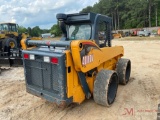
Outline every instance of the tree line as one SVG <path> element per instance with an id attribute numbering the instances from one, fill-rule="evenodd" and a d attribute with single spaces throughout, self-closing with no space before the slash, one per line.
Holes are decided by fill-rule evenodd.
<path id="1" fill-rule="evenodd" d="M 49 33 L 54 34 L 56 36 L 60 36 L 62 33 L 60 29 L 58 24 L 54 24 L 50 29 L 42 29 L 38 26 L 36 26 L 32 28 L 30 27 L 26 28 L 22 26 L 20 26 L 18 27 L 18 31 L 19 33 L 23 33 L 27 32 L 31 37 L 39 37 L 42 35 L 40 34 Z"/>
<path id="2" fill-rule="evenodd" d="M 138 28 L 149 27 L 160 26 L 160 0 L 99 0 L 99 2 L 94 4 L 93 6 L 88 6 L 80 11 L 80 13 L 92 12 L 101 14 L 106 15 L 112 18 L 112 25 L 114 30 L 123 29 Z M 26 28 L 22 26 L 19 27 L 19 33 L 21 33 L 28 32 L 33 38 L 33 36 L 38 37 L 42 35 L 40 34 L 46 33 L 50 33 L 55 35 L 56 36 L 60 36 L 62 33 L 59 27 L 58 23 L 56 24 L 55 24 L 49 29 L 40 29 L 39 26 L 34 26 L 36 27 L 30 28 L 31 27 Z"/>
<path id="3" fill-rule="evenodd" d="M 115 30 L 120 29 L 136 28 L 147 27 L 160 26 L 160 0 L 98 0 L 100 1 L 92 6 L 88 6 L 80 11 L 82 13 L 89 12 L 93 12 L 102 14 L 112 17 L 112 25 Z"/>

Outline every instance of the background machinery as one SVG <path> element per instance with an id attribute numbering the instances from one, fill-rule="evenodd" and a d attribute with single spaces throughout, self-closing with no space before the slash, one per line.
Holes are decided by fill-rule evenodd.
<path id="1" fill-rule="evenodd" d="M 28 49 L 22 44 L 20 43 L 24 43 L 21 41 L 27 40 L 25 39 L 29 38 L 29 34 L 27 33 L 18 33 L 18 25 L 15 23 L 0 23 L 0 70 L 1 68 L 1 67 L 12 66 L 22 66 L 23 62 L 22 61 L 21 50 L 24 49 Z M 31 39 L 40 40 L 42 39 L 38 37 L 34 37 Z M 1 69 L 0 71 L 1 73 Z"/>
<path id="2" fill-rule="evenodd" d="M 59 105 L 64 105 L 72 103 L 76 103 L 80 104 L 86 99 L 93 97 L 96 103 L 104 106 L 110 106 L 114 101 L 117 93 L 118 83 L 125 85 L 128 83 L 130 77 L 131 67 L 131 63 L 129 59 L 122 59 L 123 53 L 124 55 L 124 50 L 122 46 L 117 46 L 111 47 L 111 18 L 103 15 L 92 13 L 80 13 L 76 14 L 57 14 L 57 18 L 60 26 L 63 33 L 63 36 L 60 41 L 41 41 L 29 40 L 23 41 L 26 46 L 32 45 L 36 45 L 37 47 L 30 49 L 22 51 L 23 58 L 26 83 L 26 91 L 32 94 L 43 98 L 51 102 L 54 102 Z M 99 32 L 103 33 L 103 38 L 98 36 Z"/>
<path id="3" fill-rule="evenodd" d="M 30 36 L 26 33 L 18 34 L 18 25 L 15 23 L 1 23 L 0 26 L 0 67 L 3 66 L 16 66 L 21 65 L 23 64 L 21 56 L 21 43 L 20 43 L 22 39 L 28 39 L 26 38 Z"/>

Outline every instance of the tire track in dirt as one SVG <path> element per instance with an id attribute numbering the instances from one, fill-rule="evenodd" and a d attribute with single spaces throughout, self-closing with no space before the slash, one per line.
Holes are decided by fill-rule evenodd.
<path id="1" fill-rule="evenodd" d="M 21 86 L 21 82 L 16 82 L 12 84 L 11 84 L 6 87 L 3 87 L 1 90 L 0 95 L 1 96 L 0 101 L 0 107 L 1 107 L 9 102 L 6 101 L 11 101 L 11 97 L 13 96 L 19 92 L 19 88 L 22 89 L 19 87 L 23 87 Z M 5 86 L 5 84 L 4 83 L 0 83 L 3 84 Z M 16 88 L 18 89 L 15 89 Z"/>
<path id="2" fill-rule="evenodd" d="M 24 85 L 24 81 L 20 82 L 19 81 L 15 81 L 13 85 L 11 81 L 10 88 L 7 84 L 7 87 L 5 87 L 2 89 L 0 93 L 1 98 L 0 99 L 0 117 L 1 119 L 1 115 L 2 113 L 4 117 L 5 116 L 6 120 L 7 119 L 9 115 L 11 118 L 11 113 L 12 115 L 19 104 L 18 98 L 19 100 L 19 98 L 24 96 L 25 94 L 23 96 L 23 92 L 21 95 L 20 92 L 25 89 L 23 89 Z M 5 86 L 5 84 L 4 83 L 0 83 L 3 84 Z M 16 104 L 13 103 L 17 102 L 16 103 Z"/>
<path id="3" fill-rule="evenodd" d="M 159 95 L 159 92 L 153 80 L 151 79 L 153 78 L 148 77 L 144 80 L 139 81 L 139 82 L 143 87 L 146 95 L 152 99 L 153 99 L 157 100 Z"/>
<path id="4" fill-rule="evenodd" d="M 25 107 L 27 108 L 21 111 L 17 111 L 19 112 L 17 113 L 13 116 L 12 117 L 13 120 L 28 119 L 34 119 L 39 120 L 37 119 L 41 120 L 42 119 L 38 116 L 42 114 L 40 113 L 35 114 L 38 109 L 43 110 L 43 105 L 44 107 L 45 103 L 44 101 L 38 102 L 40 101 L 34 102 L 33 103 L 30 99 L 28 102 L 32 103 L 27 106 Z M 46 112 L 48 111 L 44 111 L 43 116 Z"/>

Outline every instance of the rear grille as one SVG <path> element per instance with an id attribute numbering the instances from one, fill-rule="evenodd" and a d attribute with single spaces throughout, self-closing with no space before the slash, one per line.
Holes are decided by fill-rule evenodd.
<path id="1" fill-rule="evenodd" d="M 27 83 L 30 85 L 42 88 L 42 89 L 52 92 L 52 91 L 57 92 L 59 91 L 58 74 L 58 65 L 53 64 L 49 63 L 47 63 L 40 61 L 25 60 L 24 62 L 25 62 L 26 75 Z"/>

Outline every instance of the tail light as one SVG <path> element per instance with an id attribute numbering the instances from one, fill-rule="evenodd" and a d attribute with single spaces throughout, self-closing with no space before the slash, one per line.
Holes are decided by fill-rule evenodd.
<path id="1" fill-rule="evenodd" d="M 30 56 L 30 60 L 35 60 L 35 55 L 30 54 L 29 58 Z"/>
<path id="2" fill-rule="evenodd" d="M 49 63 L 58 64 L 58 58 L 54 57 L 43 56 L 45 57 L 41 56 L 43 57 L 43 61 Z M 31 54 L 25 54 L 27 53 L 23 54 L 24 59 L 36 60 L 35 59 L 35 55 Z"/>
<path id="3" fill-rule="evenodd" d="M 56 64 L 58 64 L 58 58 L 53 57 L 52 59 L 51 57 L 51 63 Z"/>
<path id="4" fill-rule="evenodd" d="M 44 62 L 48 62 L 49 64 L 50 60 L 50 57 L 45 56 L 43 57 L 44 61 Z"/>
<path id="5" fill-rule="evenodd" d="M 24 59 L 29 59 L 29 54 L 23 54 Z"/>
<path id="6" fill-rule="evenodd" d="M 23 58 L 26 59 L 35 60 L 35 55 L 31 54 L 25 54 L 27 53 L 23 54 Z"/>

